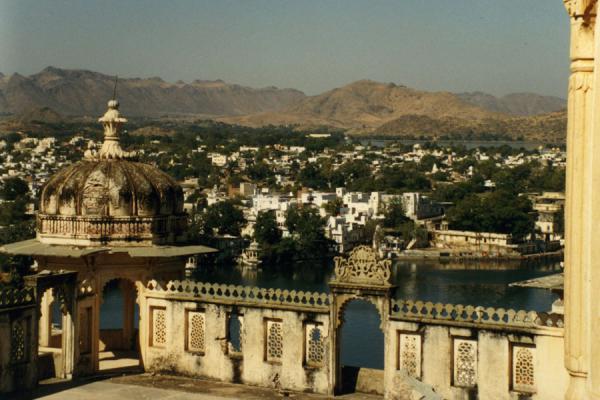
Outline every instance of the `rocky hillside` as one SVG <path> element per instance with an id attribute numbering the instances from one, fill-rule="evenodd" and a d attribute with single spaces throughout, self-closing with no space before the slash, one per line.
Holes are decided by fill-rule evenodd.
<path id="1" fill-rule="evenodd" d="M 132 79 L 119 79 L 118 92 L 124 114 L 133 117 L 137 116 L 154 117 L 168 115 L 198 115 L 213 116 L 238 115 L 280 110 L 293 105 L 306 96 L 302 92 L 292 89 L 279 89 L 272 87 L 257 89 L 218 81 L 202 81 L 167 83 L 160 78 Z M 0 114 L 7 113 L 19 115 L 32 109 L 48 107 L 66 116 L 99 116 L 105 111 L 106 101 L 113 95 L 114 77 L 95 72 L 83 70 L 70 70 L 48 67 L 39 73 L 27 77 L 17 74 L 9 76 L 0 75 Z"/>
<path id="2" fill-rule="evenodd" d="M 281 125 L 294 125 L 305 128 L 313 128 L 321 126 L 331 126 L 346 129 L 353 134 L 370 134 L 392 136 L 430 137 L 439 136 L 470 138 L 496 137 L 519 138 L 537 140 L 563 141 L 566 128 L 566 115 L 564 111 L 551 114 L 524 116 L 517 116 L 523 114 L 528 115 L 541 108 L 527 102 L 528 95 L 505 96 L 503 105 L 513 107 L 511 112 L 494 112 L 494 103 L 486 104 L 476 104 L 472 97 L 468 102 L 460 96 L 446 92 L 430 92 L 420 91 L 403 86 L 363 80 L 324 93 L 320 95 L 308 97 L 285 110 L 241 116 L 222 118 L 224 122 L 253 126 L 259 126 L 268 124 Z M 528 97 L 542 104 L 542 96 L 534 95 Z M 517 107 L 518 102 L 522 102 L 522 110 Z"/>
<path id="3" fill-rule="evenodd" d="M 551 96 L 544 96 L 532 93 L 514 93 L 501 97 L 496 97 L 490 94 L 479 92 L 471 92 L 469 93 L 462 93 L 456 94 L 459 98 L 467 103 L 471 104 L 489 111 L 519 116 L 529 116 L 557 112 L 565 109 L 567 104 L 565 99 Z"/>
<path id="4" fill-rule="evenodd" d="M 133 78 L 119 80 L 118 95 L 124 113 L 127 117 L 214 119 L 227 123 L 251 126 L 286 125 L 302 128 L 334 127 L 346 130 L 352 134 L 368 134 L 402 136 L 443 136 L 469 138 L 480 138 L 497 136 L 538 140 L 563 141 L 566 123 L 564 99 L 527 93 L 513 94 L 498 98 L 481 92 L 455 94 L 447 92 L 426 92 L 395 84 L 363 80 L 313 96 L 305 96 L 302 92 L 292 89 L 278 89 L 273 87 L 258 89 L 225 83 L 221 80 L 168 83 L 159 78 Z M 6 76 L 0 75 L 0 114 L 13 114 L 13 121 L 46 121 L 55 122 L 74 116 L 99 117 L 105 110 L 106 100 L 112 96 L 114 78 L 100 73 L 82 70 L 68 70 L 49 67 L 39 73 L 27 77 L 17 74 Z"/>
<path id="5" fill-rule="evenodd" d="M 279 124 L 286 124 L 317 125 L 322 124 L 357 130 L 363 129 L 372 130 L 387 122 L 400 118 L 406 115 L 422 115 L 434 118 L 452 117 L 478 120 L 485 118 L 493 118 L 501 116 L 465 102 L 453 94 L 446 92 L 430 92 L 420 91 L 391 83 L 387 84 L 368 80 L 361 80 L 342 87 L 331 90 L 319 95 L 305 98 L 296 104 L 284 110 L 224 119 L 224 121 L 250 125 Z"/>

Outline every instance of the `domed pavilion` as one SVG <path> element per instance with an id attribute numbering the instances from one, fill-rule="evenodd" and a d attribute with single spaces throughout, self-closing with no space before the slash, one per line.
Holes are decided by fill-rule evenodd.
<path id="1" fill-rule="evenodd" d="M 85 375 L 97 372 L 101 366 L 101 353 L 106 352 L 124 352 L 143 353 L 143 343 L 139 343 L 137 326 L 142 330 L 145 324 L 139 323 L 147 318 L 140 293 L 151 279 L 166 280 L 184 278 L 186 260 L 191 256 L 216 251 L 201 245 L 184 245 L 188 215 L 183 210 L 183 194 L 181 186 L 171 177 L 154 166 L 136 161 L 136 153 L 123 150 L 120 144 L 119 130 L 127 120 L 120 115 L 118 101 L 110 100 L 105 114 L 99 119 L 104 129 L 104 143 L 98 152 L 86 151 L 84 159 L 59 171 L 48 180 L 41 193 L 35 239 L 6 245 L 1 250 L 7 254 L 33 256 L 38 266 L 38 276 L 47 276 L 36 284 L 41 297 L 41 317 L 39 323 L 39 347 L 53 354 L 57 376 Z M 102 326 L 100 309 L 104 301 L 105 287 L 110 286 L 121 291 L 123 301 L 114 303 L 106 314 L 109 330 Z M 58 318 L 56 304 L 61 305 L 62 317 Z M 109 325 L 112 319 L 120 321 L 120 326 Z"/>

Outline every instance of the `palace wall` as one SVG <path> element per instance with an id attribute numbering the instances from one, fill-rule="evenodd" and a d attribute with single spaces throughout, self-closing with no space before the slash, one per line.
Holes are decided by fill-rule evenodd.
<path id="1" fill-rule="evenodd" d="M 172 281 L 162 284 L 152 281 L 144 292 L 143 301 L 145 320 L 139 328 L 145 370 L 180 374 L 287 390 L 330 394 L 334 392 L 336 372 L 333 361 L 337 350 L 331 313 L 335 303 L 332 295 L 182 281 Z M 402 398 L 398 390 L 411 377 L 424 383 L 445 399 L 454 400 L 477 398 L 482 400 L 517 399 L 562 399 L 568 383 L 568 375 L 564 367 L 563 315 L 456 305 L 394 300 L 387 304 L 389 318 L 382 324 L 385 335 L 385 365 L 383 384 L 386 399 Z M 233 345 L 229 322 L 233 318 L 241 322 L 241 346 Z M 311 334 L 315 326 L 319 332 L 317 344 Z"/>
<path id="2" fill-rule="evenodd" d="M 562 315 L 467 306 L 406 301 L 393 301 L 385 345 L 385 385 L 387 397 L 394 398 L 394 390 L 406 375 L 432 386 L 436 393 L 449 400 L 458 400 L 476 398 L 483 400 L 498 400 L 537 399 L 544 400 L 563 399 L 568 383 L 568 375 L 564 365 L 564 344 Z"/>
<path id="3" fill-rule="evenodd" d="M 140 326 L 140 339 L 145 370 L 167 372 L 287 390 L 330 393 L 330 358 L 331 346 L 327 339 L 329 335 L 329 296 L 325 294 L 197 283 L 189 281 L 171 281 L 163 286 L 153 281 L 144 295 L 144 312 L 147 316 L 145 326 Z M 239 344 L 233 331 L 239 326 Z"/>

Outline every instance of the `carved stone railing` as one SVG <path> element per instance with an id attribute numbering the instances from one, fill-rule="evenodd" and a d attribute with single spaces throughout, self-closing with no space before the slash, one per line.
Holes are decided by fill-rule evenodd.
<path id="1" fill-rule="evenodd" d="M 37 219 L 37 227 L 40 237 L 87 239 L 88 240 L 101 240 L 105 238 L 116 239 L 130 239 L 145 240 L 172 234 L 179 235 L 185 230 L 187 223 L 187 215 L 172 216 L 128 217 L 69 216 L 38 214 Z"/>
<path id="2" fill-rule="evenodd" d="M 296 308 L 309 308 L 318 311 L 328 311 L 332 300 L 331 295 L 326 293 L 265 288 L 196 282 L 187 280 L 181 281 L 176 280 L 163 283 L 153 280 L 147 283 L 146 290 L 148 294 L 158 293 L 185 299 L 232 304 L 247 304 L 261 306 L 276 306 Z"/>
<path id="3" fill-rule="evenodd" d="M 445 304 L 419 301 L 399 300 L 392 300 L 390 316 L 393 319 L 403 319 L 435 323 L 444 321 L 491 326 L 504 327 L 537 328 L 542 327 L 550 327 L 561 328 L 565 325 L 563 315 L 557 314 L 543 313 L 532 311 L 518 310 L 455 304 Z"/>
<path id="4" fill-rule="evenodd" d="M 16 306 L 25 305 L 31 304 L 35 302 L 35 292 L 34 288 L 24 288 L 22 289 L 4 289 L 0 291 L 0 308 L 7 308 Z"/>

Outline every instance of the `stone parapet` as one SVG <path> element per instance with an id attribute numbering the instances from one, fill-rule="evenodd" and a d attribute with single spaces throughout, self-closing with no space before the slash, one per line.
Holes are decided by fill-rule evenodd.
<path id="1" fill-rule="evenodd" d="M 390 315 L 391 319 L 438 323 L 443 322 L 467 324 L 482 328 L 526 328 L 531 329 L 543 327 L 556 328 L 563 328 L 564 324 L 563 315 L 558 314 L 529 311 L 456 304 L 447 304 L 406 300 L 392 300 Z"/>
<path id="2" fill-rule="evenodd" d="M 25 288 L 21 289 L 4 289 L 0 291 L 0 308 L 7 308 L 17 306 L 32 304 L 35 302 L 35 292 L 34 288 Z"/>
<path id="3" fill-rule="evenodd" d="M 161 244 L 182 235 L 187 225 L 187 215 L 142 217 L 70 216 L 37 214 L 37 229 L 39 239 L 44 242 L 60 244 L 65 240 L 70 244 L 76 244 L 88 245 L 96 243 L 104 245 L 122 242 L 147 242 L 151 244 Z"/>
<path id="4" fill-rule="evenodd" d="M 146 294 L 150 296 L 156 294 L 170 298 L 178 298 L 189 301 L 199 300 L 223 304 L 249 305 L 275 307 L 304 310 L 308 309 L 319 312 L 329 312 L 329 308 L 332 302 L 332 296 L 326 293 L 265 288 L 196 282 L 190 280 L 162 282 L 151 280 L 146 287 Z"/>

